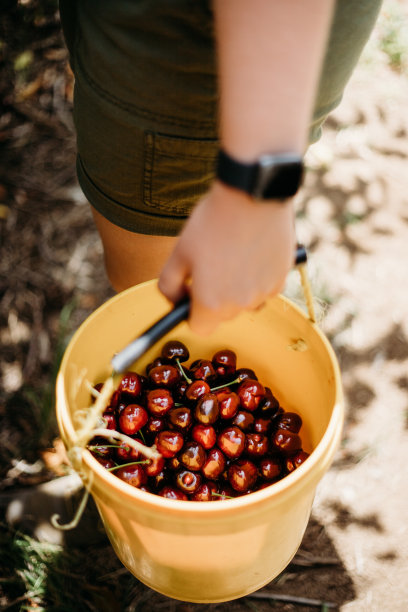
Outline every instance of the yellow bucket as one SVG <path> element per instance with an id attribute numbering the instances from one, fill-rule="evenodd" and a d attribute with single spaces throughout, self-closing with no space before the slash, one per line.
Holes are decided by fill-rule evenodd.
<path id="1" fill-rule="evenodd" d="M 298 412 L 303 420 L 301 435 L 305 450 L 312 453 L 304 464 L 276 484 L 246 496 L 217 502 L 199 502 L 172 500 L 142 491 L 127 484 L 103 468 L 88 450 L 83 452 L 83 470 L 90 478 L 92 494 L 113 547 L 120 560 L 140 581 L 159 592 L 173 598 L 196 603 L 221 602 L 244 596 L 267 584 L 283 570 L 297 551 L 309 519 L 316 486 L 330 465 L 341 436 L 344 411 L 339 368 L 331 346 L 320 330 L 303 312 L 284 297 L 280 296 L 269 301 L 263 309 L 255 313 L 244 313 L 234 320 L 224 324 L 207 339 L 192 334 L 184 322 L 162 340 L 177 339 L 189 346 L 191 359 L 210 358 L 217 349 L 230 348 L 238 354 L 238 367 L 249 367 L 256 371 L 260 380 L 272 389 L 284 409 Z M 102 381 L 110 374 L 112 356 L 169 310 L 168 303 L 158 290 L 156 282 L 152 281 L 134 287 L 107 301 L 80 326 L 67 347 L 57 380 L 57 418 L 62 438 L 68 450 L 75 442 L 74 412 L 90 404 L 90 394 L 83 377 L 94 383 Z M 161 344 L 153 348 L 134 365 L 135 371 L 144 372 L 145 365 L 158 355 Z"/>

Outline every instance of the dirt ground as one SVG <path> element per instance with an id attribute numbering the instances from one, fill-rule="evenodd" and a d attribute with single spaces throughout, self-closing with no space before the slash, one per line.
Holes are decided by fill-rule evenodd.
<path id="1" fill-rule="evenodd" d="M 202 606 L 178 603 L 153 593 L 134 579 L 129 579 L 102 536 L 94 542 L 104 563 L 97 580 L 106 602 L 79 596 L 77 610 L 159 610 L 183 612 L 263 610 L 301 611 L 337 609 L 347 612 L 405 612 L 408 608 L 408 492 L 406 467 L 408 460 L 408 293 L 406 288 L 408 245 L 408 2 L 385 1 L 381 19 L 347 89 L 342 105 L 329 117 L 322 140 L 310 149 L 307 159 L 309 168 L 305 188 L 298 200 L 297 235 L 309 250 L 309 269 L 321 327 L 328 336 L 338 356 L 343 378 L 347 416 L 342 443 L 332 467 L 318 488 L 312 516 L 301 549 L 287 571 L 261 592 L 284 596 L 282 601 L 247 598 L 226 604 Z M 101 248 L 86 203 L 74 176 L 75 146 L 71 114 L 73 84 L 52 3 L 47 1 L 41 13 L 36 2 L 10 3 L 10 12 L 3 18 L 0 89 L 3 107 L 0 117 L 0 337 L 1 341 L 0 450 L 0 494 L 1 524 L 7 532 L 7 507 L 11 500 L 55 479 L 59 457 L 52 444 L 57 434 L 52 401 L 54 380 L 59 359 L 70 334 L 91 311 L 113 294 L 104 275 Z M 0 608 L 18 610 L 22 600 L 30 603 L 29 595 L 4 587 L 13 571 L 0 557 Z M 292 272 L 285 293 L 300 300 L 297 273 Z M 25 4 L 25 19 L 33 18 L 34 27 L 27 33 L 20 7 Z M 107 560 L 116 580 L 99 581 L 107 569 Z M 121 580 L 128 580 L 126 596 L 117 599 Z M 28 609 L 40 608 L 34 597 Z M 77 541 L 63 545 L 81 548 Z M 28 524 L 22 516 L 20 530 Z M 309 598 L 309 604 L 295 598 Z M 26 533 L 34 533 L 31 523 Z"/>

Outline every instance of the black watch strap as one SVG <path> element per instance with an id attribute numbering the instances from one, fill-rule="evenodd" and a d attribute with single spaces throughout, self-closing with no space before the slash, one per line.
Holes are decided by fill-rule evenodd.
<path id="1" fill-rule="evenodd" d="M 235 160 L 221 149 L 218 155 L 217 178 L 226 184 L 243 191 L 257 199 L 265 200 L 272 199 L 284 199 L 295 195 L 301 184 L 303 176 L 303 162 L 302 157 L 294 153 L 285 153 L 273 155 L 265 155 L 260 157 L 257 162 L 248 164 Z"/>

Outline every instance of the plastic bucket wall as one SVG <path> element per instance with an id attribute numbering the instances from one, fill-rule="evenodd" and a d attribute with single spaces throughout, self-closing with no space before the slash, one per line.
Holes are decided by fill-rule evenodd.
<path id="1" fill-rule="evenodd" d="M 217 502 L 187 502 L 171 500 L 135 489 L 104 469 L 88 452 L 84 450 L 84 468 L 92 473 L 92 493 L 114 550 L 125 566 L 142 582 L 167 596 L 193 602 L 225 601 L 243 596 L 265 585 L 284 569 L 298 549 L 308 521 L 317 484 L 330 466 L 341 435 L 343 419 L 343 404 L 339 371 L 334 354 L 326 338 L 301 310 L 282 297 L 277 297 L 256 313 L 246 313 L 223 325 L 209 338 L 193 336 L 184 322 L 145 355 L 133 368 L 141 373 L 167 339 L 176 338 L 186 343 L 193 359 L 211 357 L 216 350 L 229 347 L 237 352 L 239 367 L 249 367 L 255 370 L 260 380 L 274 391 L 284 409 L 300 413 L 304 423 L 301 432 L 304 448 L 312 454 L 302 466 L 278 483 L 244 497 Z M 155 282 L 148 282 L 128 290 L 109 300 L 86 320 L 73 337 L 64 355 L 57 382 L 57 417 L 62 438 L 69 449 L 75 438 L 73 412 L 90 404 L 89 392 L 82 381 L 84 376 L 93 383 L 103 381 L 110 372 L 110 358 L 170 308 L 159 292 Z"/>

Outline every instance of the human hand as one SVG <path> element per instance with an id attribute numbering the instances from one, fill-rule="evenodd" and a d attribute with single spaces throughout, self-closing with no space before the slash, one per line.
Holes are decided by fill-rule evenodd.
<path id="1" fill-rule="evenodd" d="M 196 206 L 181 235 L 174 250 L 165 264 L 159 279 L 159 288 L 170 301 L 176 302 L 189 292 L 191 299 L 191 306 L 189 322 L 193 331 L 202 335 L 210 334 L 221 322 L 232 318 L 245 309 L 255 309 L 262 305 L 267 297 L 277 294 L 283 287 L 287 275 L 293 264 L 295 248 L 294 214 L 292 201 L 264 203 L 255 201 L 245 194 L 215 181 L 211 189 Z"/>

